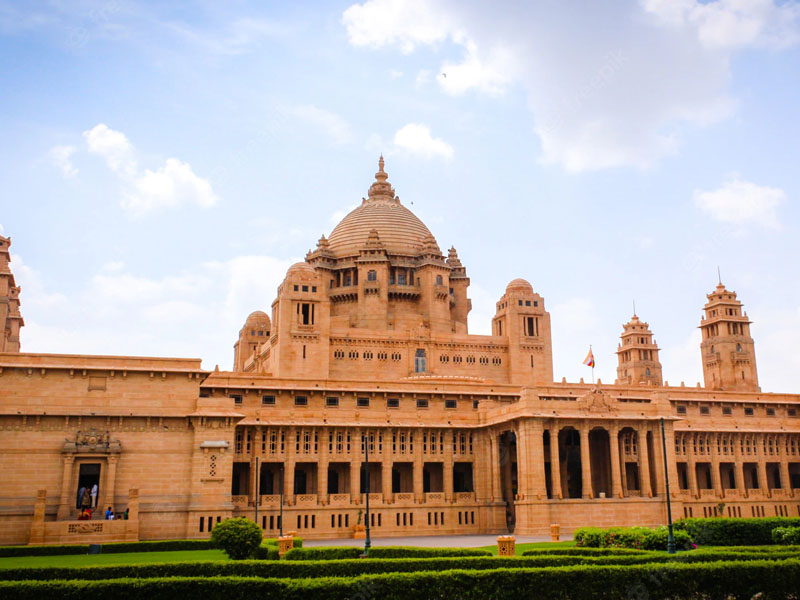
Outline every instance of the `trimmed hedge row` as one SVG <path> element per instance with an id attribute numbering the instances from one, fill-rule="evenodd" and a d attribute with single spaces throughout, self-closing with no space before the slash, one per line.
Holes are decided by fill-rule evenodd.
<path id="1" fill-rule="evenodd" d="M 166 540 L 162 541 L 152 541 L 113 543 L 101 544 L 101 553 L 153 552 L 166 551 L 203 550 L 214 548 L 210 540 Z M 16 546 L 8 546 L 0 547 L 0 557 L 39 556 L 47 556 L 81 554 L 88 554 L 89 544 L 80 545 Z"/>
<path id="2" fill-rule="evenodd" d="M 640 555 L 647 554 L 647 551 L 637 549 L 613 547 L 600 548 L 590 547 L 552 547 L 554 548 L 531 549 L 523 552 L 521 556 L 534 556 L 550 554 L 572 556 L 598 556 L 621 555 Z"/>
<path id="3" fill-rule="evenodd" d="M 31 567 L 0 569 L 0 580 L 95 580 L 125 578 L 197 577 L 231 576 L 271 578 L 306 578 L 349 577 L 370 574 L 430 571 L 513 569 L 525 569 L 575 565 L 626 566 L 653 563 L 705 563 L 722 561 L 778 561 L 800 558 L 800 552 L 770 553 L 763 555 L 754 552 L 699 551 L 675 555 L 660 553 L 645 553 L 597 556 L 569 556 L 549 554 L 520 557 L 463 557 L 420 559 L 363 559 L 307 561 L 213 561 L 124 565 L 104 565 L 81 567 Z"/>
<path id="4" fill-rule="evenodd" d="M 261 543 L 268 545 L 278 547 L 278 542 L 277 538 L 267 538 Z M 299 537 L 294 537 L 294 543 L 293 548 L 303 548 L 303 539 Z"/>
<path id="5" fill-rule="evenodd" d="M 371 547 L 368 554 L 369 558 L 386 559 L 411 558 L 434 558 L 457 557 L 471 557 L 492 556 L 491 552 L 487 550 L 475 548 L 428 548 L 393 546 L 386 546 L 384 547 Z"/>
<path id="6" fill-rule="evenodd" d="M 361 577 L 305 579 L 273 579 L 230 577 L 209 577 L 105 580 L 99 581 L 0 581 L 0 597 L 7 599 L 39 599 L 43 597 L 57 597 L 64 600 L 106 600 L 110 598 L 125 600 L 170 600 L 176 597 L 202 597 L 206 600 L 228 600 L 253 597 L 279 597 L 286 600 L 307 600 L 311 597 L 338 600 L 357 597 L 372 597 L 387 600 L 406 600 L 410 598 L 458 598 L 464 600 L 482 600 L 499 597 L 535 597 L 543 600 L 572 598 L 617 599 L 634 595 L 652 600 L 706 597 L 743 599 L 761 595 L 768 598 L 785 598 L 795 596 L 800 578 L 800 559 L 782 562 L 762 561 L 720 563 L 617 566 L 578 566 L 543 569 L 495 569 L 483 571 L 461 571 L 381 574 Z"/>
<path id="7" fill-rule="evenodd" d="M 290 550 L 284 555 L 283 559 L 291 561 L 319 561 L 332 560 L 355 559 L 359 558 L 363 552 L 363 548 L 359 547 L 313 547 L 311 548 L 294 548 Z"/>
<path id="8" fill-rule="evenodd" d="M 676 530 L 685 531 L 699 545 L 737 546 L 742 545 L 768 545 L 773 544 L 772 531 L 779 527 L 800 527 L 800 518 L 769 517 L 767 518 L 692 518 L 682 519 L 675 522 Z"/>
<path id="9" fill-rule="evenodd" d="M 643 527 L 622 527 L 602 528 L 586 527 L 577 529 L 574 533 L 574 538 L 578 547 L 592 547 L 596 548 L 617 547 L 650 550 L 667 550 L 668 536 L 668 529 L 665 525 L 654 529 Z M 677 550 L 688 550 L 692 548 L 692 539 L 686 531 L 674 529 L 674 536 Z"/>

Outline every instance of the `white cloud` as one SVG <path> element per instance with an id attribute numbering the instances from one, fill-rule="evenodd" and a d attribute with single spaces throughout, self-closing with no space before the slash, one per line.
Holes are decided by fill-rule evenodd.
<path id="1" fill-rule="evenodd" d="M 210 207 L 217 203 L 219 199 L 208 180 L 198 176 L 189 164 L 176 158 L 168 158 L 162 166 L 155 170 L 145 169 L 142 173 L 138 168 L 134 148 L 124 133 L 110 129 L 107 125 L 101 123 L 83 133 L 89 152 L 101 156 L 112 171 L 117 174 L 123 187 L 121 203 L 122 208 L 134 216 L 141 216 L 161 209 L 172 208 L 185 204 L 194 204 L 204 207 Z"/>
<path id="2" fill-rule="evenodd" d="M 78 292 L 68 293 L 48 290 L 45 278 L 15 255 L 13 259 L 15 276 L 23 287 L 22 302 L 26 325 L 21 331 L 23 351 L 131 355 L 201 357 L 208 361 L 205 366 L 212 369 L 215 363 L 230 369 L 232 354 L 231 348 L 247 315 L 257 309 L 268 312 L 277 287 L 294 261 L 262 256 L 239 256 L 226 260 L 195 265 L 179 273 L 153 278 L 130 272 L 120 263 L 106 263 Z"/>
<path id="3" fill-rule="evenodd" d="M 431 134 L 430 130 L 426 125 L 414 123 L 409 123 L 397 131 L 394 136 L 394 143 L 397 148 L 411 154 L 427 158 L 434 158 L 439 157 L 448 160 L 452 159 L 454 154 L 454 150 L 452 146 L 440 138 L 434 138 Z"/>
<path id="4" fill-rule="evenodd" d="M 780 228 L 777 209 L 786 198 L 785 192 L 779 188 L 762 186 L 742 180 L 737 176 L 725 182 L 720 188 L 710 191 L 695 190 L 694 199 L 697 206 L 713 218 L 726 223 L 741 224 L 756 223 L 769 228 Z"/>
<path id="5" fill-rule="evenodd" d="M 421 69 L 418 73 L 415 79 L 415 85 L 417 88 L 421 88 L 431 80 L 431 71 L 426 69 Z"/>
<path id="6" fill-rule="evenodd" d="M 770 0 L 717 0 L 713 2 L 700 2 L 693 0 L 643 0 L 642 4 L 645 10 L 659 18 L 663 23 L 671 27 L 689 27 L 694 29 L 701 42 L 709 47 L 728 48 L 737 48 L 753 45 L 781 48 L 796 44 L 800 39 L 798 35 L 798 24 L 800 20 L 800 6 L 790 3 L 778 4 Z"/>
<path id="7" fill-rule="evenodd" d="M 342 117 L 332 112 L 313 105 L 301 105 L 290 109 L 289 112 L 295 116 L 315 126 L 320 128 L 336 142 L 342 144 L 349 142 L 352 137 L 349 123 Z"/>
<path id="8" fill-rule="evenodd" d="M 640 3 L 583 3 L 578 9 L 570 2 L 495 3 L 491 5 L 474 1 L 436 0 L 408 3 L 397 0 L 367 0 L 345 10 L 343 18 L 351 45 L 370 48 L 394 46 L 406 54 L 421 45 L 435 46 L 440 54 L 451 51 L 448 41 L 458 48 L 459 58 L 444 58 L 436 79 L 445 93 L 458 94 L 474 91 L 497 96 L 513 85 L 523 86 L 533 117 L 533 130 L 541 145 L 541 161 L 573 172 L 627 166 L 644 168 L 679 149 L 684 126 L 705 126 L 730 117 L 737 106 L 729 91 L 731 61 L 736 50 L 756 46 L 784 47 L 797 41 L 797 6 L 760 0 L 721 0 L 705 3 L 683 0 L 644 1 Z"/>
<path id="9" fill-rule="evenodd" d="M 71 159 L 72 156 L 77 150 L 75 146 L 67 145 L 62 146 L 56 146 L 50 149 L 49 156 L 54 165 L 59 169 L 64 177 L 72 178 L 78 174 L 78 170 L 73 166 Z"/>
<path id="10" fill-rule="evenodd" d="M 111 170 L 120 175 L 133 176 L 137 168 L 133 147 L 124 133 L 110 129 L 107 125 L 100 123 L 83 134 L 89 152 L 101 156 Z"/>
<path id="11" fill-rule="evenodd" d="M 698 382 L 703 383 L 702 363 L 700 347 L 702 340 L 702 336 L 699 330 L 694 330 L 682 341 L 669 345 L 663 346 L 659 356 L 663 369 L 664 379 L 674 386 L 680 385 L 681 381 L 688 387 L 695 387 Z"/>
<path id="12" fill-rule="evenodd" d="M 147 213 L 156 209 L 174 207 L 186 203 L 193 203 L 203 207 L 213 206 L 218 200 L 208 180 L 198 177 L 193 171 L 190 165 L 174 158 L 168 158 L 164 166 L 156 171 L 145 170 L 144 174 L 137 178 L 134 185 L 134 189 L 124 193 L 122 203 L 123 208 L 134 214 L 139 215 Z"/>

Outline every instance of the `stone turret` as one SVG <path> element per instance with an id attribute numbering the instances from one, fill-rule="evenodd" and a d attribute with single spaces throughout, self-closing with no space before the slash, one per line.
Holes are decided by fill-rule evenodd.
<path id="1" fill-rule="evenodd" d="M 21 288 L 16 286 L 14 276 L 10 269 L 10 253 L 11 237 L 7 238 L 0 235 L 0 352 L 20 352 L 20 328 L 25 324 L 20 312 L 20 303 L 19 296 Z"/>
<path id="2" fill-rule="evenodd" d="M 754 341 L 750 334 L 750 322 L 735 292 L 730 291 L 720 282 L 714 291 L 706 296 L 708 301 L 704 307 L 704 315 L 700 327 L 703 339 L 701 346 L 705 387 L 709 389 L 747 391 L 760 391 L 755 356 Z"/>
<path id="3" fill-rule="evenodd" d="M 657 345 L 647 323 L 640 320 L 635 313 L 630 321 L 624 325 L 620 344 L 617 351 L 619 365 L 617 369 L 616 384 L 635 385 L 646 385 L 663 386 L 662 368 L 658 354 L 660 350 Z"/>

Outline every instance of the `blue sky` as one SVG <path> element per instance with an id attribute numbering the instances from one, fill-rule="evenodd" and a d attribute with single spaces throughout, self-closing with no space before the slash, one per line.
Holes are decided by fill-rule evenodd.
<path id="1" fill-rule="evenodd" d="M 765 391 L 798 391 L 794 375 L 800 370 L 800 290 L 795 259 L 800 250 L 797 167 L 800 162 L 800 14 L 799 3 L 762 0 L 643 0 L 639 2 L 480 2 L 369 0 L 365 2 L 279 3 L 0 2 L 0 227 L 13 240 L 12 267 L 22 287 L 24 351 L 202 357 L 207 368 L 230 368 L 233 342 L 248 312 L 269 308 L 283 273 L 365 196 L 381 152 L 398 195 L 431 229 L 443 250 L 454 244 L 472 279 L 471 332 L 487 333 L 496 300 L 515 276 L 530 280 L 552 314 L 556 380 L 591 376 L 581 362 L 593 343 L 600 379 L 614 380 L 618 336 L 636 301 L 639 316 L 650 323 L 660 345 L 666 380 L 692 385 L 701 378 L 698 326 L 705 295 L 716 285 L 717 265 L 727 286 L 738 292 L 752 320 L 761 382 Z"/>

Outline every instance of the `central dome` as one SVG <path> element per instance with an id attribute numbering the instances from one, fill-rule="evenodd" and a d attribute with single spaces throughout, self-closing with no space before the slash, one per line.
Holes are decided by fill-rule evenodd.
<path id="1" fill-rule="evenodd" d="M 377 230 L 380 241 L 389 254 L 417 255 L 424 241 L 431 233 L 421 220 L 402 204 L 387 180 L 388 176 L 384 171 L 384 162 L 381 156 L 375 183 L 370 187 L 369 196 L 361 205 L 351 212 L 334 228 L 328 239 L 329 249 L 337 256 L 357 255 L 364 246 L 372 230 Z"/>

